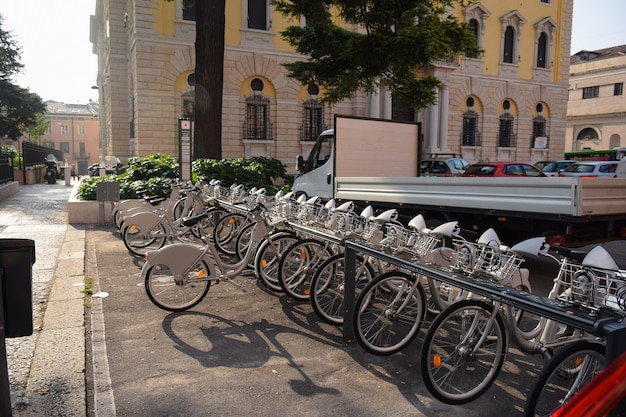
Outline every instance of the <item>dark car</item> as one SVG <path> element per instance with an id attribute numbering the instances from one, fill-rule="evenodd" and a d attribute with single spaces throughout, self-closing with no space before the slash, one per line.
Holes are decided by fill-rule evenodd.
<path id="1" fill-rule="evenodd" d="M 558 176 L 559 172 L 560 172 L 570 165 L 575 163 L 575 160 L 547 160 L 545 161 L 540 161 L 534 164 L 538 168 L 543 171 L 546 175 L 551 176 Z"/>
<path id="2" fill-rule="evenodd" d="M 434 155 L 430 155 L 431 157 L 420 162 L 420 175 L 425 176 L 461 176 L 469 164 L 464 158 L 454 156 L 450 157 L 441 157 Z"/>
<path id="3" fill-rule="evenodd" d="M 482 162 L 469 165 L 462 176 L 465 177 L 546 177 L 547 175 L 542 171 L 531 164 L 523 162 L 508 161 L 506 162 Z"/>

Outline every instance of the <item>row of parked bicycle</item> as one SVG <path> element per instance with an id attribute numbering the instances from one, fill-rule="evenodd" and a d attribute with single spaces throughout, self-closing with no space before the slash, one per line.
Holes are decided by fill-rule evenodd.
<path id="1" fill-rule="evenodd" d="M 448 273 L 450 280 L 438 281 L 365 254 L 357 256 L 354 274 L 356 302 L 352 312 L 354 336 L 362 347 L 372 354 L 389 355 L 400 351 L 413 341 L 424 324 L 429 321 L 421 352 L 421 372 L 426 387 L 438 400 L 451 404 L 465 404 L 483 395 L 496 379 L 504 361 L 510 339 L 520 351 L 549 358 L 529 396 L 526 416 L 547 415 L 559 408 L 605 367 L 606 339 L 453 286 L 454 278 L 494 281 L 532 294 L 528 269 L 523 267 L 524 257 L 547 257 L 560 265 L 548 297 L 537 297 L 537 301 L 582 309 L 595 318 L 609 316 L 621 319 L 626 315 L 626 275 L 601 245 L 586 254 L 563 248 L 552 248 L 540 237 L 526 240 L 511 247 L 503 245 L 493 229 L 486 230 L 475 242 L 462 238 L 458 222 L 448 222 L 430 230 L 421 214 L 402 225 L 394 208 L 378 214 L 369 206 L 357 214 L 353 202 L 321 202 L 318 198 L 296 199 L 292 194 L 267 196 L 263 189 L 245 190 L 240 184 L 225 188 L 216 179 L 207 184 L 175 183 L 170 198 L 119 201 L 112 214 L 129 252 L 146 258 L 141 272 L 148 297 L 157 306 L 170 312 L 191 309 L 205 298 L 212 282 L 223 280 L 238 285 L 234 279 L 250 269 L 267 289 L 310 304 L 322 321 L 342 326 L 345 314 L 346 267 L 343 242 L 349 238 L 381 252 Z"/>

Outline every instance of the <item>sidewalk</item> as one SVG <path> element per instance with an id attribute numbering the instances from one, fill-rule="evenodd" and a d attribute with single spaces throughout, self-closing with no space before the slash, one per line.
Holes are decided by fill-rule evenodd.
<path id="1" fill-rule="evenodd" d="M 35 262 L 32 267 L 32 281 L 34 330 L 32 336 L 6 339 L 13 417 L 43 416 L 86 416 L 85 391 L 85 319 L 84 315 L 85 261 L 85 227 L 67 225 L 67 202 L 73 187 L 58 182 L 54 184 L 43 184 L 20 186 L 18 193 L 0 201 L 0 239 L 11 238 L 33 239 L 35 243 Z"/>

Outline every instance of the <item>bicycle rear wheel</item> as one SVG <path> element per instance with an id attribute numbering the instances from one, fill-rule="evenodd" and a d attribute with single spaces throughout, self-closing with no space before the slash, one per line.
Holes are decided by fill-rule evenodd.
<path id="1" fill-rule="evenodd" d="M 210 281 L 205 278 L 209 277 L 210 271 L 204 260 L 199 262 L 183 277 L 175 276 L 167 265 L 163 264 L 157 264 L 153 266 L 147 271 L 145 279 L 145 289 L 150 300 L 158 307 L 167 311 L 183 311 L 193 307 L 202 301 L 207 294 L 210 288 Z"/>
<path id="2" fill-rule="evenodd" d="M 213 240 L 213 235 L 215 227 L 218 221 L 229 213 L 228 211 L 222 208 L 217 207 L 213 207 L 207 211 L 207 217 L 201 220 L 195 225 L 191 228 L 193 235 L 199 239 L 205 237 Z"/>
<path id="3" fill-rule="evenodd" d="M 433 396 L 444 403 L 456 405 L 468 403 L 483 395 L 496 379 L 502 366 L 506 352 L 507 344 L 504 322 L 501 315 L 496 311 L 495 320 L 489 325 L 494 306 L 479 300 L 465 300 L 453 304 L 434 319 L 427 333 L 423 344 L 421 356 L 421 370 L 424 383 Z"/>
<path id="4" fill-rule="evenodd" d="M 166 239 L 166 234 L 164 226 L 160 223 L 158 223 L 146 234 L 140 232 L 136 225 L 131 224 L 124 227 L 122 233 L 124 244 L 131 254 L 142 257 L 149 251 L 158 249 L 164 246 Z"/>
<path id="5" fill-rule="evenodd" d="M 305 239 L 297 242 L 287 248 L 280 258 L 278 269 L 278 281 L 284 293 L 293 299 L 299 301 L 306 301 L 310 299 L 310 287 L 313 276 L 319 267 L 326 259 L 330 258 L 333 254 L 327 243 L 314 239 Z"/>
<path id="6" fill-rule="evenodd" d="M 311 282 L 311 301 L 313 309 L 321 320 L 329 324 L 338 326 L 343 324 L 344 308 L 345 278 L 345 269 L 344 254 L 336 254 L 324 262 L 317 270 Z M 357 275 L 355 278 L 355 285 L 357 296 L 369 282 L 373 280 L 374 272 L 372 266 L 361 257 L 357 256 L 356 263 Z"/>
<path id="7" fill-rule="evenodd" d="M 568 346 L 559 352 L 545 365 L 528 397 L 525 410 L 525 417 L 549 416 L 568 401 L 605 368 L 605 345 L 584 341 Z"/>
<path id="8" fill-rule="evenodd" d="M 393 354 L 401 350 L 413 341 L 422 325 L 426 310 L 426 300 L 423 288 L 415 277 L 400 271 L 390 271 L 380 275 L 372 280 L 363 290 L 358 297 L 354 307 L 353 326 L 355 336 L 360 345 L 368 352 L 380 356 Z"/>

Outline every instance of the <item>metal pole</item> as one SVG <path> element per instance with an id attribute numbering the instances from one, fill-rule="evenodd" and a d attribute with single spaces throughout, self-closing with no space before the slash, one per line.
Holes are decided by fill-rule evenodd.
<path id="1" fill-rule="evenodd" d="M 345 270 L 344 295 L 343 334 L 344 340 L 349 341 L 354 340 L 354 331 L 352 326 L 354 310 L 356 285 L 355 286 L 356 262 L 356 251 L 352 248 L 344 246 L 345 247 L 344 258 Z"/>
<path id="2" fill-rule="evenodd" d="M 0 415 L 10 417 L 12 417 L 9 382 L 7 357 L 5 338 L 4 300 L 3 289 L 4 269 L 0 268 Z"/>

